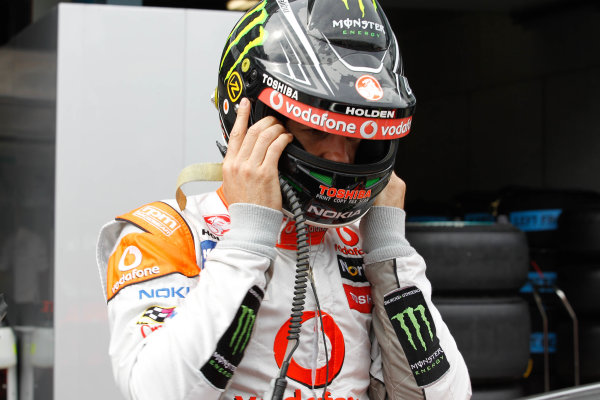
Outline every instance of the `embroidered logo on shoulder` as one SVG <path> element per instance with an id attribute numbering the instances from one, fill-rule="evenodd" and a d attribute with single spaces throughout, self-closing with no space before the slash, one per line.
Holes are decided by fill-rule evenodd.
<path id="1" fill-rule="evenodd" d="M 213 234 L 218 236 L 222 236 L 229 231 L 230 225 L 230 219 L 229 215 L 223 214 L 208 216 L 203 216 L 208 228 Z"/>
<path id="2" fill-rule="evenodd" d="M 162 210 L 152 205 L 147 205 L 133 212 L 132 214 L 142 219 L 158 229 L 167 236 L 171 236 L 181 225 L 177 220 Z"/>
<path id="3" fill-rule="evenodd" d="M 190 254 L 182 250 L 182 246 L 177 243 L 171 243 L 158 236 L 147 233 L 130 233 L 122 238 L 109 259 L 107 267 L 107 300 L 109 301 L 123 288 L 160 277 L 176 273 L 190 278 L 198 276 L 200 270 L 196 262 L 195 254 Z"/>

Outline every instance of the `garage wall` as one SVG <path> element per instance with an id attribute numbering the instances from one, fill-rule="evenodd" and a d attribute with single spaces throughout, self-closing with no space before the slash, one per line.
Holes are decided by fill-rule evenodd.
<path id="1" fill-rule="evenodd" d="M 451 13 L 395 12 L 392 22 L 401 42 L 407 75 L 417 96 L 418 103 L 413 132 L 403 141 L 397 171 L 407 179 L 409 201 L 420 199 L 445 201 L 464 191 L 496 190 L 508 185 L 522 185 L 538 187 L 600 189 L 596 173 L 600 168 L 600 120 L 596 117 L 600 111 L 600 56 L 595 38 L 600 37 L 600 10 L 591 6 L 547 10 L 525 14 L 493 13 Z"/>
<path id="2" fill-rule="evenodd" d="M 218 64 L 224 41 L 240 15 L 232 12 L 161 8 L 88 5 L 62 3 L 59 7 L 58 76 L 56 153 L 55 294 L 55 340 L 54 399 L 122 399 L 114 383 L 108 355 L 108 328 L 106 308 L 95 259 L 96 240 L 101 226 L 115 217 L 145 203 L 173 197 L 178 173 L 184 166 L 198 162 L 219 161 L 221 157 L 214 144 L 221 136 L 217 112 L 208 101 L 217 81 Z M 215 189 L 217 184 L 211 183 L 185 191 Z"/>

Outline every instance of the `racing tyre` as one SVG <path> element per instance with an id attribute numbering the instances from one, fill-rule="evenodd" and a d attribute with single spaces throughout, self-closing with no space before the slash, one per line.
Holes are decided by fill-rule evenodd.
<path id="1" fill-rule="evenodd" d="M 526 282 L 529 262 L 527 241 L 523 232 L 508 224 L 477 224 L 450 223 L 446 224 L 407 224 L 406 237 L 411 244 L 425 260 L 427 267 L 427 275 L 436 293 L 473 291 L 508 290 L 516 291 Z"/>
<path id="2" fill-rule="evenodd" d="M 519 379 L 527 368 L 529 355 L 530 319 L 527 303 L 519 297 L 476 298 L 458 297 L 453 298 L 445 297 L 434 297 L 434 302 L 455 339 L 459 349 L 465 360 L 472 380 L 474 384 L 484 384 Z"/>

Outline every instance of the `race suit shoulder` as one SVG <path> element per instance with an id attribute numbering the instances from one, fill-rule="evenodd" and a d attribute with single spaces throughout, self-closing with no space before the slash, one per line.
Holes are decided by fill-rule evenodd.
<path id="1" fill-rule="evenodd" d="M 189 197 L 186 209 L 182 212 L 173 201 L 150 203 L 119 217 L 102 228 L 97 249 L 98 266 L 107 304 L 111 337 L 109 350 L 117 383 L 127 399 L 221 399 L 250 400 L 269 399 L 273 380 L 278 374 L 288 348 L 288 330 L 294 291 L 296 253 L 294 225 L 279 211 L 248 204 L 226 205 L 217 192 Z M 364 242 L 360 234 L 380 227 L 377 212 L 360 224 L 334 229 L 310 228 L 310 265 L 316 292 L 307 291 L 299 343 L 289 367 L 285 400 L 386 398 L 398 399 L 464 399 L 470 397 L 470 386 L 465 364 L 448 330 L 431 301 L 431 288 L 425 276 L 425 263 L 404 240 L 404 231 L 395 233 L 403 239 L 395 244 L 383 240 L 384 249 L 371 241 Z M 390 292 L 414 293 L 385 305 Z M 405 335 L 401 324 L 416 318 L 423 323 L 409 326 L 410 337 Z M 386 278 L 395 275 L 398 287 L 389 287 Z M 403 350 L 419 343 L 416 356 Z M 433 365 L 438 371 L 435 376 L 426 372 Z M 412 305 L 412 314 L 403 310 Z M 429 351 L 422 349 L 421 338 Z M 413 370 L 411 363 L 424 371 Z"/>

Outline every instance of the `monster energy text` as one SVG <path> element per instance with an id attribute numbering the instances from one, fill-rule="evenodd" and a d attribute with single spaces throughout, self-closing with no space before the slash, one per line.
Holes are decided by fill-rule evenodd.
<path id="1" fill-rule="evenodd" d="M 441 354 L 445 352 L 439 347 L 434 353 L 427 358 L 410 365 L 413 370 L 425 369 L 428 367 L 432 367 L 440 363 L 445 357 Z"/>
<path id="2" fill-rule="evenodd" d="M 217 352 L 214 352 L 209 362 L 210 365 L 218 372 L 223 375 L 227 378 L 231 378 L 235 372 L 236 366 L 229 362 L 227 359 Z"/>
<path id="3" fill-rule="evenodd" d="M 388 299 L 384 301 L 384 305 L 387 305 L 400 299 L 414 294 L 422 292 L 419 290 L 421 289 L 416 288 L 415 289 L 408 292 L 403 293 L 392 298 Z"/>
<path id="4" fill-rule="evenodd" d="M 352 28 L 355 29 L 359 29 L 364 31 L 368 30 L 373 31 L 384 32 L 384 26 L 380 24 L 370 21 L 365 20 L 361 18 L 353 19 L 348 18 L 344 19 L 336 20 L 332 21 L 332 28 L 348 29 Z"/>

